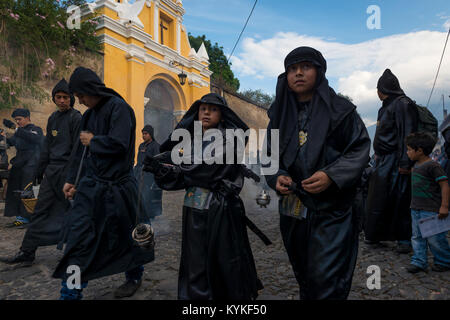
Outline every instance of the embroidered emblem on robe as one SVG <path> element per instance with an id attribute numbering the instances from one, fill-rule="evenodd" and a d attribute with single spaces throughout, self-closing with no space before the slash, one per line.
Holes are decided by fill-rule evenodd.
<path id="1" fill-rule="evenodd" d="M 58 131 L 56 130 L 52 130 L 52 136 L 56 137 L 58 133 Z"/>
<path id="2" fill-rule="evenodd" d="M 308 133 L 307 133 L 302 130 L 302 131 L 299 132 L 299 145 L 302 146 L 307 142 L 307 139 Z"/>

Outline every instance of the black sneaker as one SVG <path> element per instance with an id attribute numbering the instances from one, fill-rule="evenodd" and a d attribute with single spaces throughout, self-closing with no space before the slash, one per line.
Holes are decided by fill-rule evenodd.
<path id="1" fill-rule="evenodd" d="M 31 266 L 32 265 L 35 258 L 35 256 L 33 255 L 28 254 L 22 251 L 19 251 L 15 256 L 7 257 L 0 257 L 0 262 L 2 262 L 8 264 L 19 264 L 23 267 Z"/>
<path id="2" fill-rule="evenodd" d="M 450 267 L 446 267 L 438 264 L 433 264 L 433 265 L 431 269 L 436 272 L 441 272 L 450 271 Z"/>
<path id="3" fill-rule="evenodd" d="M 415 265 L 411 265 L 405 269 L 407 269 L 407 272 L 415 274 L 416 273 L 423 271 L 423 272 L 427 272 L 427 270 L 419 267 Z"/>
<path id="4" fill-rule="evenodd" d="M 141 286 L 142 280 L 137 281 L 133 280 L 127 280 L 127 281 L 116 289 L 114 293 L 115 298 L 120 298 L 129 297 L 133 295 L 138 289 Z"/>
<path id="5" fill-rule="evenodd" d="M 397 253 L 401 254 L 405 254 L 410 253 L 412 249 L 410 245 L 404 244 L 398 244 L 396 250 Z"/>

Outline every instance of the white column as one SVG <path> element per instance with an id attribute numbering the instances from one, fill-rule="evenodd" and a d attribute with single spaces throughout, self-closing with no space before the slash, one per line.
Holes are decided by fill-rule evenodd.
<path id="1" fill-rule="evenodd" d="M 159 1 L 154 1 L 154 38 L 155 42 L 158 42 L 159 44 Z"/>
<path id="2" fill-rule="evenodd" d="M 177 17 L 176 28 L 176 45 L 177 51 L 180 55 L 181 53 L 181 25 L 182 21 L 181 17 Z"/>

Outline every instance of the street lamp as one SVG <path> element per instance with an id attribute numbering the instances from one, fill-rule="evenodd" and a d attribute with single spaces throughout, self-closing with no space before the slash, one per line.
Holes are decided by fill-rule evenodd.
<path id="1" fill-rule="evenodd" d="M 182 72 L 178 74 L 178 76 L 180 83 L 183 86 L 186 82 L 187 76 L 188 75 L 184 73 L 184 68 L 183 70 L 184 65 L 178 62 L 174 61 L 170 61 L 170 63 L 169 63 L 172 67 L 181 66 L 182 68 Z"/>

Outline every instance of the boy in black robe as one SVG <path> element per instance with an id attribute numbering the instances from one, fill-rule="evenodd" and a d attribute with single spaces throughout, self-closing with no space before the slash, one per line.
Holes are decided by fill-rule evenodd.
<path id="1" fill-rule="evenodd" d="M 369 159 L 370 141 L 367 131 L 353 104 L 345 98 L 338 96 L 328 84 L 325 74 L 327 65 L 321 53 L 313 48 L 299 47 L 288 54 L 284 63 L 286 72 L 279 76 L 276 91 L 276 98 L 268 112 L 270 120 L 268 127 L 267 146 L 271 145 L 271 129 L 279 129 L 279 171 L 274 175 L 266 176 L 268 184 L 281 196 L 279 203 L 281 234 L 295 275 L 300 287 L 300 299 L 346 299 L 349 293 L 358 250 L 358 233 L 357 216 L 352 210 L 352 205 L 360 179 Z M 278 156 L 269 152 L 272 157 Z"/>
<path id="2" fill-rule="evenodd" d="M 134 111 L 117 92 L 106 87 L 97 75 L 91 70 L 80 67 L 73 72 L 70 81 L 69 88 L 88 109 L 83 115 L 80 126 L 80 142 L 77 146 L 71 161 L 63 190 L 67 198 L 74 198 L 73 206 L 68 214 L 68 223 L 67 242 L 64 255 L 55 270 L 53 277 L 62 279 L 61 299 L 82 299 L 81 290 L 87 285 L 86 281 L 126 271 L 126 283 L 116 290 L 115 297 L 131 296 L 140 286 L 143 273 L 143 265 L 154 260 L 154 251 L 141 248 L 132 239 L 132 232 L 139 220 L 136 216 L 137 196 L 137 183 L 132 171 L 135 153 L 135 135 L 136 125 Z M 77 288 L 70 288 L 67 283 L 69 266 L 78 266 L 81 273 L 81 285 Z M 80 163 L 83 163 L 81 175 L 77 185 L 75 183 Z"/>
<path id="3" fill-rule="evenodd" d="M 370 179 L 367 203 L 367 217 L 364 231 L 366 240 L 370 244 L 375 244 L 381 241 L 398 241 L 397 252 L 402 253 L 407 253 L 411 251 L 411 216 L 410 212 L 411 192 L 411 169 L 414 164 L 407 156 L 407 148 L 405 142 L 406 137 L 417 130 L 418 121 L 417 112 L 414 106 L 401 88 L 398 78 L 387 68 L 378 81 L 378 96 L 383 103 L 378 113 L 377 127 L 373 143 L 376 159 L 375 165 Z"/>
<path id="4" fill-rule="evenodd" d="M 70 94 L 68 84 L 64 78 L 53 88 L 52 99 L 59 109 L 49 116 L 47 127 L 47 132 L 41 153 L 39 164 L 36 171 L 35 179 L 41 182 L 38 198 L 33 215 L 22 242 L 22 246 L 16 256 L 0 260 L 7 263 L 21 263 L 24 267 L 32 264 L 35 258 L 35 253 L 38 247 L 57 244 L 60 239 L 60 235 L 63 224 L 65 212 L 69 209 L 70 204 L 63 194 L 63 187 L 71 153 L 79 137 L 79 126 L 81 119 L 81 113 L 73 108 L 75 101 L 74 96 Z"/>
<path id="5" fill-rule="evenodd" d="M 157 216 L 162 215 L 162 191 L 156 184 L 153 173 L 147 172 L 143 172 L 142 169 L 144 160 L 147 155 L 151 157 L 159 154 L 160 145 L 154 138 L 154 128 L 150 125 L 145 125 L 142 131 L 142 135 L 144 142 L 140 144 L 137 157 L 137 163 L 133 170 L 139 186 L 140 194 L 142 204 L 143 212 L 149 220 L 153 220 Z"/>
<path id="6" fill-rule="evenodd" d="M 11 161 L 11 168 L 9 173 L 4 216 L 9 217 L 16 216 L 16 221 L 12 223 L 9 227 L 22 227 L 30 222 L 31 216 L 26 210 L 21 200 L 20 195 L 17 191 L 23 191 L 28 184 L 33 182 L 35 173 L 39 160 L 40 152 L 43 141 L 43 132 L 41 128 L 31 123 L 30 116 L 30 110 L 19 108 L 14 110 L 12 117 L 18 125 L 13 136 L 7 137 L 7 145 L 16 147 L 16 156 Z M 4 119 L 3 123 L 8 127 L 12 129 L 16 127 L 11 121 Z"/>
<path id="7" fill-rule="evenodd" d="M 253 257 L 247 235 L 245 209 L 239 194 L 243 186 L 244 180 L 240 165 L 236 164 L 211 164 L 202 163 L 184 164 L 169 167 L 162 166 L 158 160 L 148 157 L 144 162 L 144 170 L 154 173 L 157 184 L 164 190 L 173 190 L 186 189 L 182 220 L 182 248 L 178 284 L 178 300 L 254 300 L 262 286 L 257 276 Z M 222 134 L 225 148 L 225 129 L 241 129 L 245 131 L 249 128 L 227 105 L 225 99 L 214 93 L 209 93 L 194 103 L 184 116 L 175 129 L 187 129 L 193 138 L 195 121 L 201 121 L 203 131 L 214 128 L 219 129 Z M 171 141 L 172 134 L 161 146 L 160 152 L 171 152 L 177 142 Z M 202 151 L 211 143 L 202 141 Z M 194 145 L 194 138 L 189 142 Z"/>

